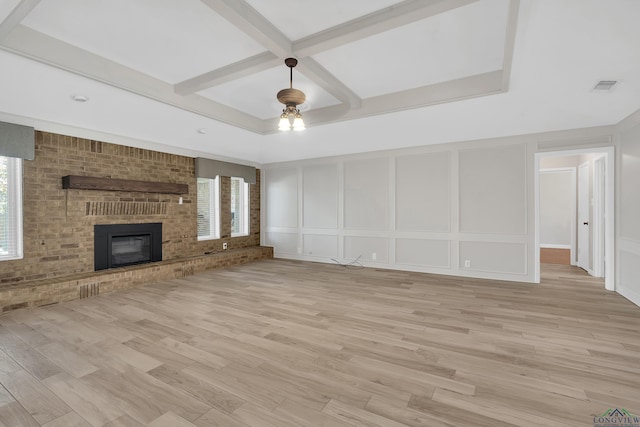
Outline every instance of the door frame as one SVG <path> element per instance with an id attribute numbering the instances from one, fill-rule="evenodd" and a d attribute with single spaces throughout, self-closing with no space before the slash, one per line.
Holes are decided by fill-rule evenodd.
<path id="1" fill-rule="evenodd" d="M 604 259 L 604 267 L 605 289 L 615 291 L 615 146 L 589 148 L 539 152 L 534 155 L 535 162 L 534 181 L 534 209 L 535 219 L 534 242 L 534 279 L 535 283 L 540 283 L 540 258 L 539 253 L 540 249 L 539 186 L 540 159 L 544 157 L 553 157 L 570 156 L 586 154 L 603 154 L 604 176 L 604 207 L 603 212 L 604 214 L 602 232 L 604 236 Z"/>
<path id="2" fill-rule="evenodd" d="M 593 199 L 589 197 L 589 187 L 592 186 L 593 181 L 592 161 L 587 161 L 577 165 L 577 199 L 577 230 L 576 234 L 577 238 L 577 252 L 576 265 L 589 273 L 590 275 L 595 276 L 590 266 L 594 262 L 590 252 L 595 253 L 596 241 L 589 238 L 593 231 L 593 219 L 589 212 L 591 207 L 595 208 L 594 204 L 591 203 Z M 586 247 L 583 238 L 582 240 L 584 230 L 585 218 L 587 227 L 586 232 Z M 582 253 L 581 249 L 586 249 L 586 253 Z M 587 188 L 581 188 L 586 184 Z M 582 193 L 586 189 L 586 194 Z M 582 212 L 585 208 L 587 212 Z M 586 181 L 584 176 L 586 172 Z"/>
<path id="3" fill-rule="evenodd" d="M 607 263 L 605 259 L 606 247 L 604 243 L 605 234 L 605 222 L 606 214 L 604 197 L 606 193 L 606 184 L 607 180 L 606 173 L 607 168 L 605 156 L 593 159 L 592 171 L 593 173 L 593 218 L 592 216 L 593 226 L 592 232 L 593 240 L 593 256 L 591 262 L 594 277 L 603 277 L 605 274 L 605 270 Z"/>

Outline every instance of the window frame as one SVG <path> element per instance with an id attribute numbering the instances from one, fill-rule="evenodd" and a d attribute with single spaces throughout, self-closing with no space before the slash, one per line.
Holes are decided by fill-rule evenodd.
<path id="1" fill-rule="evenodd" d="M 249 196 L 250 192 L 249 183 L 244 180 L 244 178 L 238 177 L 231 177 L 230 191 L 231 191 L 230 197 L 231 201 L 230 211 L 232 219 L 231 228 L 231 236 L 234 237 L 248 236 L 250 232 L 250 228 L 249 215 L 250 209 Z M 239 231 L 234 232 L 234 225 L 235 218 L 233 202 L 233 187 L 234 189 L 233 181 L 238 181 L 242 185 L 238 185 L 238 196 L 241 200 L 239 207 L 241 221 Z"/>
<path id="2" fill-rule="evenodd" d="M 203 241 L 220 239 L 220 181 L 219 176 L 215 178 L 197 178 L 196 189 L 197 193 L 196 198 L 196 212 L 197 216 L 196 220 L 197 230 L 197 241 Z M 209 182 L 209 229 L 210 233 L 207 235 L 200 235 L 198 224 L 199 214 L 199 209 L 198 196 L 200 180 L 207 181 Z"/>
<path id="3" fill-rule="evenodd" d="M 10 234 L 7 240 L 13 243 L 6 253 L 0 252 L 0 261 L 23 259 L 24 256 L 23 247 L 23 159 L 19 158 L 0 156 L 0 159 L 6 159 L 7 163 L 7 197 L 6 201 L 7 209 L 6 214 L 9 221 L 9 227 L 4 227 L 8 229 Z"/>

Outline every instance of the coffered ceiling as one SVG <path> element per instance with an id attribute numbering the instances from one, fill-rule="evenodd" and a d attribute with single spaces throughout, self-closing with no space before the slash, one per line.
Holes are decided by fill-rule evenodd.
<path id="1" fill-rule="evenodd" d="M 128 139 L 128 143 L 258 163 L 380 149 L 547 130 L 603 124 L 640 106 L 633 98 L 639 90 L 637 49 L 640 32 L 630 25 L 640 19 L 638 1 L 619 0 L 331 0 L 0 0 L 0 89 L 6 94 L 0 101 L 0 119 L 36 123 L 41 127 L 67 126 L 86 136 L 103 134 Z M 534 88 L 557 84 L 557 78 L 571 85 L 580 71 L 588 73 L 588 81 L 559 106 L 569 109 L 567 116 L 535 123 L 528 117 L 523 118 L 524 127 L 505 122 L 503 129 L 493 128 L 499 120 L 477 120 L 490 112 L 501 114 L 515 110 L 521 115 L 540 114 L 542 92 Z M 276 129 L 281 106 L 275 93 L 289 85 L 289 71 L 283 59 L 292 56 L 300 59 L 293 75 L 293 86 L 305 92 L 308 100 L 300 106 L 308 127 L 303 136 L 280 134 Z M 599 79 L 621 79 L 620 96 L 600 99 L 614 103 L 615 113 L 592 111 L 593 120 L 578 120 L 583 114 L 569 111 L 590 88 Z M 442 123 L 455 123 L 474 132 L 441 129 Z M 427 127 L 419 136 L 419 125 L 438 120 L 431 138 Z M 77 94 L 90 99 L 83 106 L 70 100 Z M 617 44 L 616 51 L 600 52 L 597 42 L 608 48 Z"/>

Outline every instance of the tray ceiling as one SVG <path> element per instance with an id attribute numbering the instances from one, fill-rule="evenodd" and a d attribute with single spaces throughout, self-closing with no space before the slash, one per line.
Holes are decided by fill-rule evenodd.
<path id="1" fill-rule="evenodd" d="M 24 0 L 17 3 L 0 27 L 2 48 L 20 55 L 210 118 L 261 134 L 276 132 L 274 124 L 282 107 L 275 98 L 277 91 L 288 86 L 288 70 L 283 63 L 284 57 L 295 56 L 300 62 L 294 73 L 294 86 L 306 92 L 307 102 L 301 106 L 308 126 L 384 113 L 466 98 L 498 93 L 506 90 L 517 14 L 518 1 L 502 0 L 359 0 L 345 1 L 217 0 Z"/>

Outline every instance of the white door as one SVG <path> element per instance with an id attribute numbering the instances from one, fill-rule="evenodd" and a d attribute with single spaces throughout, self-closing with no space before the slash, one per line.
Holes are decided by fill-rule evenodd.
<path id="1" fill-rule="evenodd" d="M 590 265 L 590 230 L 591 226 L 590 221 L 590 193 L 589 188 L 590 176 L 589 163 L 582 163 L 578 169 L 578 257 L 577 261 L 578 266 L 589 272 L 591 270 Z"/>
<path id="2" fill-rule="evenodd" d="M 591 225 L 592 231 L 592 257 L 591 261 L 592 269 L 592 274 L 596 277 L 605 277 L 605 194 L 606 165 L 605 161 L 606 157 L 603 156 L 594 160 L 593 168 L 592 215 Z"/>

